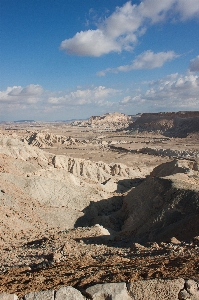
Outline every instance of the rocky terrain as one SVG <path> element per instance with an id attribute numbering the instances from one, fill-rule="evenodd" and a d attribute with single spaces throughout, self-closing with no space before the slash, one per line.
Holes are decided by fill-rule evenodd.
<path id="1" fill-rule="evenodd" d="M 24 138 L 26 139 L 22 138 L 22 141 L 26 142 L 30 145 L 36 146 L 40 148 L 55 147 L 59 146 L 60 145 L 65 145 L 69 146 L 78 144 L 82 142 L 80 141 L 71 137 L 66 137 L 58 135 L 53 135 L 52 133 L 42 132 L 34 132 L 29 135 L 28 135 Z"/>
<path id="2" fill-rule="evenodd" d="M 86 127 L 91 127 L 97 129 L 104 130 L 102 129 L 111 130 L 115 130 L 127 128 L 130 124 L 134 122 L 137 118 L 136 116 L 130 116 L 120 113 L 114 112 L 116 113 L 108 113 L 101 116 L 93 116 L 88 119 L 90 120 L 82 121 L 76 121 L 72 123 L 73 126 Z"/>
<path id="3" fill-rule="evenodd" d="M 108 128 L 106 123 L 110 122 L 110 128 L 120 120 L 120 114 L 114 114 L 112 123 L 110 114 L 90 119 L 97 124 L 95 128 L 89 125 L 86 129 L 80 124 L 14 124 L 1 124 L 0 145 L 0 204 L 1 208 L 0 229 L 0 283 L 0 299 L 43 299 L 198 299 L 199 261 L 199 147 L 197 126 L 182 137 L 166 136 L 164 132 L 143 131 L 143 132 L 125 130 L 105 130 L 101 136 L 95 129 Z M 183 114 L 174 116 L 182 119 L 198 118 L 197 113 Z M 133 124 L 143 119 L 141 115 Z M 174 117 L 165 113 L 166 118 Z"/>
<path id="4" fill-rule="evenodd" d="M 192 112 L 188 112 L 166 113 L 143 113 L 140 118 L 139 118 L 133 123 L 129 125 L 129 129 L 135 131 L 141 132 L 146 131 L 158 132 L 165 135 L 165 136 L 182 137 L 182 138 L 186 137 L 190 134 L 198 133 L 199 129 L 199 111 L 194 111 Z"/>

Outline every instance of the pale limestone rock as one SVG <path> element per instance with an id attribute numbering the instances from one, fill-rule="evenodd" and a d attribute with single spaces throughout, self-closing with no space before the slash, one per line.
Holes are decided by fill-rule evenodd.
<path id="1" fill-rule="evenodd" d="M 185 289 L 181 291 L 180 290 L 179 296 L 179 300 L 190 300 L 190 295 Z"/>
<path id="2" fill-rule="evenodd" d="M 108 299 L 117 300 L 128 300 L 132 299 L 129 295 L 126 287 L 126 283 L 108 283 L 104 284 L 98 284 L 86 289 L 86 292 L 91 296 L 93 300 L 104 300 Z"/>
<path id="3" fill-rule="evenodd" d="M 174 237 L 172 237 L 170 241 L 171 243 L 177 245 L 181 244 L 181 241 L 180 241 Z"/>
<path id="4" fill-rule="evenodd" d="M 186 290 L 188 291 L 191 296 L 191 300 L 193 299 L 194 300 L 199 300 L 199 285 L 196 281 L 192 280 L 191 281 L 190 279 L 186 281 L 185 284 Z"/>
<path id="5" fill-rule="evenodd" d="M 105 228 L 101 225 L 97 224 L 95 226 L 99 231 L 100 235 L 109 236 L 110 236 L 110 232 Z"/>
<path id="6" fill-rule="evenodd" d="M 28 294 L 27 293 L 24 297 L 24 300 L 54 300 L 54 291 L 52 290 L 45 290 L 47 291 L 32 292 Z"/>
<path id="7" fill-rule="evenodd" d="M 105 228 L 101 225 L 97 224 L 95 224 L 95 228 L 96 227 L 100 237 L 103 239 L 101 240 L 110 241 L 108 240 L 113 240 L 115 236 L 115 232 L 112 229 L 108 228 L 110 229 Z"/>
<path id="8" fill-rule="evenodd" d="M 79 291 L 74 288 L 70 286 L 66 287 L 63 287 L 58 290 L 55 295 L 55 300 L 84 300 L 85 298 Z"/>
<path id="9" fill-rule="evenodd" d="M 142 245 L 138 243 L 133 243 L 131 247 L 131 251 L 140 251 L 148 249 Z"/>
<path id="10" fill-rule="evenodd" d="M 180 278 L 181 279 L 167 280 L 156 279 L 148 280 L 144 280 L 130 283 L 128 286 L 129 292 L 132 299 L 137 300 L 158 300 L 162 299 L 167 300 L 175 300 L 179 299 L 178 296 L 180 292 L 184 287 L 184 280 Z"/>
<path id="11" fill-rule="evenodd" d="M 127 126 L 135 120 L 130 116 L 121 113 L 115 112 L 113 113 L 107 113 L 103 115 L 99 116 L 93 116 L 89 118 L 91 119 L 84 121 L 76 121 L 72 123 L 73 126 L 88 127 L 96 128 L 101 129 L 114 129 L 129 127 Z"/>
<path id="12" fill-rule="evenodd" d="M 103 183 L 100 185 L 103 190 L 109 192 L 114 192 L 118 190 L 118 185 L 117 180 L 116 182 L 113 178 L 109 178 L 111 179 L 105 182 L 107 183 Z"/>
<path id="13" fill-rule="evenodd" d="M 127 166 L 121 163 L 113 163 L 107 164 L 101 161 L 95 162 L 88 160 L 69 157 L 62 155 L 53 156 L 52 163 L 55 169 L 63 169 L 72 174 L 78 177 L 84 178 L 88 178 L 94 182 L 104 183 L 105 181 L 110 180 L 111 176 L 116 178 L 119 177 L 127 178 L 140 177 L 145 175 L 146 171 L 142 171 L 138 168 L 127 167 Z"/>
<path id="14" fill-rule="evenodd" d="M 14 294 L 1 293 L 0 296 L 0 300 L 18 300 L 18 297 Z"/>
<path id="15" fill-rule="evenodd" d="M 47 163 L 49 154 L 47 153 L 42 152 L 41 150 L 36 147 L 33 147 L 26 144 L 17 139 L 12 138 L 7 136 L 3 137 L 0 137 L 0 153 L 8 155 L 17 159 L 20 159 L 24 161 L 34 158 L 38 159 L 42 164 Z"/>

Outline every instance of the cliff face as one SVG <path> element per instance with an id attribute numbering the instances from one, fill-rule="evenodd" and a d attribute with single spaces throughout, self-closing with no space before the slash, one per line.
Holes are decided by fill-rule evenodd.
<path id="1" fill-rule="evenodd" d="M 175 118 L 174 117 L 186 118 L 195 117 L 199 117 L 199 111 L 180 111 L 178 112 L 167 112 L 151 113 L 144 113 L 143 112 L 142 117 L 152 116 L 156 116 L 160 117 L 160 116 L 168 118 L 167 117 Z"/>
<path id="2" fill-rule="evenodd" d="M 145 113 L 132 124 L 130 124 L 129 129 L 131 130 L 135 130 L 139 132 L 147 131 L 152 132 L 158 132 L 163 134 L 167 136 L 181 137 L 185 137 L 189 134 L 199 132 L 199 111 L 195 111 L 191 112 L 184 112 L 152 113 Z"/>

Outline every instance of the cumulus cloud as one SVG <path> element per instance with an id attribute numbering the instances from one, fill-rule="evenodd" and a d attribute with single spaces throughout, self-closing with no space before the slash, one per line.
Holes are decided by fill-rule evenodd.
<path id="1" fill-rule="evenodd" d="M 157 53 L 153 53 L 152 51 L 148 50 L 141 54 L 133 61 L 132 65 L 128 66 L 127 67 L 127 71 L 130 67 L 130 69 L 149 69 L 158 68 L 162 66 L 165 62 L 170 61 L 177 57 L 177 56 L 174 51 L 161 52 Z"/>
<path id="2" fill-rule="evenodd" d="M 101 71 L 96 74 L 99 76 L 104 76 L 108 72 L 116 73 L 121 72 L 127 72 L 132 70 L 145 69 L 152 69 L 162 67 L 164 63 L 165 63 L 172 60 L 178 56 L 174 51 L 170 51 L 164 52 L 154 53 L 150 50 L 148 50 L 137 56 L 137 57 L 130 65 L 126 65 L 120 66 L 116 68 L 108 68 L 105 70 Z"/>
<path id="3" fill-rule="evenodd" d="M 68 55 L 69 54 L 86 55 L 90 56 L 94 56 L 99 57 L 102 53 L 105 54 L 109 53 L 111 49 L 116 52 L 121 50 L 119 44 L 115 41 L 113 39 L 109 39 L 108 36 L 106 36 L 102 30 L 98 29 L 96 30 L 89 30 L 85 32 L 82 31 L 76 34 L 73 38 L 69 39 L 66 40 L 61 43 L 60 49 L 63 50 L 67 50 Z"/>
<path id="4" fill-rule="evenodd" d="M 120 92 L 120 91 L 115 89 L 109 88 L 104 87 L 106 86 L 97 86 L 99 87 L 95 87 L 87 89 L 79 89 L 61 96 L 57 96 L 49 97 L 48 101 L 50 104 L 62 106 L 67 105 L 73 106 L 77 105 L 96 104 L 100 105 L 104 104 L 106 99 Z"/>
<path id="5" fill-rule="evenodd" d="M 26 87 L 17 86 L 9 87 L 4 91 L 0 91 L 0 105 L 12 107 L 20 107 L 33 104 L 42 107 L 64 107 L 94 104 L 99 105 L 103 105 L 108 103 L 107 100 L 122 91 L 102 86 L 94 86 L 90 88 L 84 89 L 78 88 L 77 90 L 69 92 L 60 91 L 58 92 L 52 92 L 46 91 L 39 85 L 34 85 L 32 84 Z"/>
<path id="6" fill-rule="evenodd" d="M 25 103 L 23 104 L 34 103 L 38 101 L 39 101 L 40 97 L 43 92 L 43 90 L 42 86 L 38 85 L 31 84 L 27 86 L 23 88 L 24 87 L 18 86 L 9 87 L 4 91 L 0 91 L 0 103 L 14 104 Z"/>
<path id="7" fill-rule="evenodd" d="M 64 118 L 71 118 L 71 112 L 73 115 L 80 115 L 84 112 L 91 109 L 101 109 L 113 106 L 115 103 L 114 101 L 116 96 L 121 94 L 121 92 L 123 91 L 103 86 L 92 86 L 89 88 L 78 87 L 75 91 L 51 91 L 45 90 L 39 85 L 30 84 L 26 87 L 18 86 L 8 87 L 7 89 L 0 91 L 0 116 L 1 120 L 19 119 L 46 119 L 53 120 L 55 117 L 59 119 L 61 115 Z M 81 107 L 78 111 L 76 107 Z"/>
<path id="8" fill-rule="evenodd" d="M 99 56 L 113 52 L 120 52 L 124 50 L 132 50 L 136 43 L 139 36 L 144 33 L 147 27 L 159 22 L 162 22 L 168 19 L 182 20 L 186 20 L 195 17 L 199 17 L 199 4 L 198 0 L 163 0 L 159 1 L 155 0 L 143 0 L 139 5 L 130 3 L 131 1 L 126 2 L 122 7 L 117 7 L 115 11 L 107 18 L 99 23 L 96 30 L 89 30 L 76 33 L 74 37 L 62 41 L 59 49 L 63 50 L 68 54 L 72 54 L 86 56 Z"/>
<path id="9" fill-rule="evenodd" d="M 199 70 L 199 54 L 196 58 L 191 60 L 190 63 L 189 70 L 192 72 L 198 72 Z"/>
<path id="10" fill-rule="evenodd" d="M 120 104 L 122 105 L 133 104 L 131 103 L 137 104 L 150 102 L 153 105 L 159 107 L 175 108 L 176 107 L 179 109 L 184 107 L 189 108 L 193 108 L 198 109 L 199 103 L 199 76 L 193 74 L 184 76 L 176 73 L 166 77 L 157 81 L 154 81 L 149 84 L 149 88 L 144 93 L 140 93 L 137 95 L 127 96 L 121 100 Z"/>

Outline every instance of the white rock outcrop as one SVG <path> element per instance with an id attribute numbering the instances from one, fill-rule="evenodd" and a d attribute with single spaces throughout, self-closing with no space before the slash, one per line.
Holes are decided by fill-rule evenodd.
<path id="1" fill-rule="evenodd" d="M 59 145 L 63 145 L 68 146 L 75 145 L 82 142 L 77 139 L 70 137 L 71 136 L 68 137 L 60 135 L 55 135 L 51 133 L 43 132 L 34 132 L 29 135 L 24 138 L 26 139 L 22 139 L 22 140 L 27 142 L 29 145 L 36 146 L 40 148 L 55 147 L 53 146 Z"/>
<path id="2" fill-rule="evenodd" d="M 143 172 L 138 168 L 127 167 L 126 165 L 118 163 L 107 164 L 103 162 L 93 162 L 89 160 L 74 158 L 61 155 L 53 156 L 52 162 L 53 166 L 58 169 L 62 169 L 66 170 L 76 176 L 79 177 L 79 176 L 90 179 L 93 181 L 102 183 L 112 177 L 118 177 L 129 178 L 142 177 L 144 172 Z"/>
<path id="3" fill-rule="evenodd" d="M 58 290 L 55 294 L 55 300 L 83 300 L 87 299 L 81 294 L 81 292 L 74 288 L 70 286 L 66 287 L 63 287 Z"/>
<path id="4" fill-rule="evenodd" d="M 117 300 L 130 300 L 132 299 L 128 293 L 126 285 L 126 283 L 122 282 L 120 283 L 114 283 L 98 284 L 86 289 L 86 291 L 93 300 L 104 300 L 108 299 Z"/>
<path id="5" fill-rule="evenodd" d="M 24 300 L 54 300 L 54 291 L 52 290 L 45 290 L 47 291 L 32 292 L 28 294 L 27 293 L 24 297 Z"/>
<path id="6" fill-rule="evenodd" d="M 2 293 L 0 295 L 0 300 L 18 300 L 18 299 L 17 295 L 14 294 Z"/>
<path id="7" fill-rule="evenodd" d="M 162 299 L 167 300 L 178 300 L 180 291 L 184 288 L 184 280 L 182 279 L 167 280 L 157 279 L 154 279 L 150 280 L 144 280 L 130 283 L 128 286 L 129 294 L 130 292 L 131 299 L 138 300 L 158 300 Z"/>

